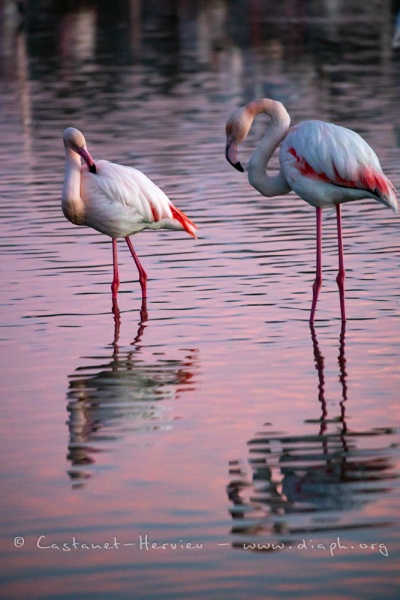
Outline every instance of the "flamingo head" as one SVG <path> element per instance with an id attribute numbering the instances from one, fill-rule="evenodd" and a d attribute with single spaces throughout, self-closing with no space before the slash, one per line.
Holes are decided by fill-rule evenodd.
<path id="1" fill-rule="evenodd" d="M 64 146 L 70 149 L 75 152 L 82 157 L 86 164 L 90 172 L 95 174 L 97 172 L 95 163 L 88 150 L 86 145 L 86 141 L 82 133 L 78 129 L 71 127 L 65 129 L 63 136 Z"/>
<path id="2" fill-rule="evenodd" d="M 226 142 L 225 155 L 228 162 L 241 173 L 245 171 L 238 158 L 238 145 L 247 137 L 254 117 L 250 113 L 245 105 L 245 107 L 236 110 L 229 118 L 226 125 Z"/>

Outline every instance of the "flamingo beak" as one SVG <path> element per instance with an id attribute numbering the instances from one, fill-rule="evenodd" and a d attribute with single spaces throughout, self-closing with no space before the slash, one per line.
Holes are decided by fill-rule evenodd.
<path id="1" fill-rule="evenodd" d="M 78 152 L 85 162 L 88 168 L 91 173 L 96 174 L 97 171 L 95 163 L 89 152 L 86 147 L 80 148 L 79 148 Z"/>
<path id="2" fill-rule="evenodd" d="M 241 172 L 245 172 L 238 158 L 238 148 L 236 143 L 228 136 L 226 145 L 225 154 L 227 161 L 236 169 Z"/>

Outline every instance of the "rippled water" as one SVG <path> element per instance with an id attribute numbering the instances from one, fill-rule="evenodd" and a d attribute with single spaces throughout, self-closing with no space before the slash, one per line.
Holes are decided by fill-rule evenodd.
<path id="1" fill-rule="evenodd" d="M 336 283 L 337 257 L 334 214 L 324 215 L 324 280 L 314 330 L 308 325 L 315 252 L 315 211 L 293 194 L 267 201 L 248 185 L 246 177 L 230 168 L 224 157 L 224 125 L 233 108 L 263 94 L 284 101 L 294 122 L 313 116 L 357 129 L 375 149 L 389 178 L 400 189 L 399 110 L 400 54 L 390 46 L 394 20 L 386 3 L 347 4 L 336 12 L 330 4 L 283 2 L 264 9 L 264 3 L 180 2 L 103 2 L 64 5 L 43 1 L 27 4 L 24 29 L 10 2 L 2 22 L 0 98 L 1 339 L 2 427 L 2 598 L 185 598 L 398 598 L 399 530 L 399 217 L 370 200 L 343 206 L 348 323 L 342 328 Z M 149 277 L 147 307 L 141 307 L 137 273 L 127 248 L 121 242 L 119 311 L 111 303 L 112 256 L 110 240 L 90 229 L 73 227 L 61 214 L 60 200 L 64 163 L 61 131 L 70 124 L 84 130 L 92 156 L 135 166 L 151 177 L 200 228 L 198 241 L 176 231 L 144 232 L 132 239 Z M 243 158 L 249 155 L 267 124 L 261 118 L 244 145 Z"/>

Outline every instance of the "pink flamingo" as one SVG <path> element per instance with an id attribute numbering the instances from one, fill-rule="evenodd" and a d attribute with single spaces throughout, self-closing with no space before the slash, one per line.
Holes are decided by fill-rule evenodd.
<path id="1" fill-rule="evenodd" d="M 336 207 L 339 262 L 337 281 L 339 290 L 342 322 L 346 321 L 344 288 L 345 274 L 342 237 L 341 203 L 371 197 L 397 212 L 398 206 L 394 187 L 383 173 L 376 155 L 369 145 L 356 132 L 340 126 L 316 120 L 304 121 L 290 128 L 290 118 L 284 106 L 279 102 L 265 98 L 256 100 L 235 111 L 228 120 L 226 126 L 226 157 L 230 164 L 240 171 L 245 171 L 237 158 L 238 144 L 246 138 L 255 117 L 261 113 L 266 113 L 271 120 L 268 130 L 251 157 L 248 166 L 248 180 L 266 198 L 285 194 L 292 190 L 307 202 L 316 208 L 317 247 L 316 252 L 316 276 L 313 286 L 313 295 L 310 318 L 311 325 L 314 321 L 318 297 L 322 282 L 322 207 Z M 269 176 L 266 171 L 270 158 L 280 143 L 280 172 L 274 176 Z"/>
<path id="2" fill-rule="evenodd" d="M 89 153 L 83 133 L 74 128 L 66 128 L 63 137 L 66 157 L 65 174 L 62 196 L 62 209 L 66 218 L 74 224 L 88 226 L 112 238 L 113 264 L 112 299 L 116 301 L 120 281 L 118 272 L 117 249 L 117 238 L 124 237 L 138 270 L 143 302 L 147 296 L 147 274 L 142 266 L 130 240 L 129 236 L 145 229 L 162 229 L 184 230 L 195 238 L 197 228 L 187 216 L 172 204 L 166 195 L 149 179 L 141 172 L 133 168 L 119 165 L 105 160 L 94 161 Z M 81 156 L 86 164 L 81 165 Z"/>

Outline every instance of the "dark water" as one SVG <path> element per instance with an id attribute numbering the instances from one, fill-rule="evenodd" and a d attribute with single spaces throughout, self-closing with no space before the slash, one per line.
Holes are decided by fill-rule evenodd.
<path id="1" fill-rule="evenodd" d="M 400 188 L 399 51 L 391 47 L 394 19 L 388 2 L 375 3 L 265 2 L 67 2 L 27 2 L 25 15 L 19 15 L 11 1 L 1 4 L 0 157 L 2 400 L 2 508 L 1 561 L 3 598 L 259 599 L 264 598 L 398 598 L 399 547 L 399 217 L 370 200 L 343 207 L 348 323 L 342 328 L 336 284 L 337 258 L 334 214 L 324 216 L 324 280 L 314 330 L 308 325 L 315 250 L 314 210 L 294 195 L 267 200 L 250 187 L 245 177 L 229 167 L 224 158 L 224 124 L 234 108 L 256 97 L 271 96 L 284 102 L 294 122 L 311 117 L 337 122 L 357 130 L 374 147 L 388 176 Z M 121 242 L 119 316 L 111 312 L 111 240 L 91 230 L 74 227 L 61 215 L 60 198 L 64 165 L 62 130 L 71 124 L 83 130 L 93 156 L 135 166 L 150 176 L 201 229 L 198 241 L 173 231 L 145 232 L 132 239 L 149 277 L 147 311 L 141 311 L 139 282 L 129 252 Z M 256 145 L 267 124 L 260 118 L 244 146 L 243 157 Z"/>

